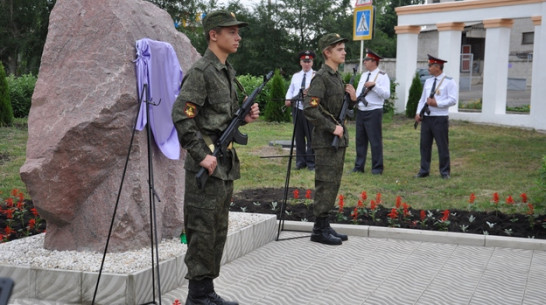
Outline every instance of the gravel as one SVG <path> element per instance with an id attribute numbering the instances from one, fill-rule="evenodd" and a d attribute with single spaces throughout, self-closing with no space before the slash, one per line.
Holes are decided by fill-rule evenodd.
<path id="1" fill-rule="evenodd" d="M 22 267 L 26 266 L 37 269 L 58 269 L 91 272 L 98 272 L 103 258 L 103 253 L 83 251 L 67 251 L 47 250 L 43 248 L 45 233 L 40 234 L 0 244 L 0 265 L 4 265 Z M 151 264 L 151 251 L 149 247 L 137 250 L 114 253 L 107 253 L 104 263 L 103 272 L 121 274 L 127 274 L 149 268 Z M 181 243 L 180 238 L 164 239 L 158 246 L 159 261 L 165 261 L 180 256 L 186 252 L 187 246 Z M 238 213 L 230 212 L 229 234 L 263 220 L 267 216 L 262 214 Z M 154 251 L 154 261 L 157 256 Z"/>

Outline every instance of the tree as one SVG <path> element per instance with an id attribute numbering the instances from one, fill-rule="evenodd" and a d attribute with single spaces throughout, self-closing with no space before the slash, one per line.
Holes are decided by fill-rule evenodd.
<path id="1" fill-rule="evenodd" d="M 8 84 L 6 79 L 6 75 L 3 64 L 0 62 L 0 126 L 11 126 L 13 122 L 13 112 L 11 104 L 9 91 Z"/>
<path id="2" fill-rule="evenodd" d="M 409 118 L 414 118 L 415 116 L 418 105 L 420 99 L 422 94 L 423 86 L 420 80 L 419 74 L 416 72 L 409 90 L 408 100 L 406 106 L 406 116 Z"/>
<path id="3" fill-rule="evenodd" d="M 46 39 L 50 13 L 56 1 L 54 0 L 27 0 L 23 1 L 11 0 L 2 0 L 0 3 L 0 59 L 6 66 L 7 73 L 18 75 L 29 73 L 37 74 L 39 67 L 44 44 Z"/>
<path id="4" fill-rule="evenodd" d="M 284 107 L 285 95 L 286 91 L 284 78 L 280 74 L 279 70 L 277 69 L 271 81 L 271 88 L 269 102 L 266 104 L 264 116 L 267 121 L 284 122 L 290 121 L 290 115 L 288 110 Z"/>

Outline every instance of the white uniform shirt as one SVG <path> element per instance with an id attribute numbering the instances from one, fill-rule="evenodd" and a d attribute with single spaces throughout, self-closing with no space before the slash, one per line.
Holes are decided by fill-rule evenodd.
<path id="1" fill-rule="evenodd" d="M 449 107 L 454 106 L 457 102 L 459 93 L 457 84 L 452 78 L 448 77 L 443 73 L 437 76 L 435 95 L 434 94 L 438 106 L 429 106 L 430 112 L 429 116 L 448 116 L 449 111 Z M 416 114 L 419 114 L 431 92 L 435 77 L 431 77 L 426 80 L 423 88 L 423 92 L 418 105 Z M 427 116 L 426 112 L 424 116 Z"/>
<path id="2" fill-rule="evenodd" d="M 367 106 L 364 106 L 364 102 L 359 102 L 357 106 L 359 110 L 364 111 L 368 111 L 383 108 L 384 101 L 390 97 L 390 80 L 387 74 L 379 69 L 377 68 L 374 70 L 365 72 L 362 74 L 357 87 L 356 93 L 357 97 L 366 89 L 364 85 L 368 77 L 368 73 L 371 73 L 368 81 L 375 82 L 375 86 L 368 92 L 366 96 Z"/>
<path id="3" fill-rule="evenodd" d="M 310 85 L 311 80 L 315 73 L 313 69 L 308 70 L 310 71 L 305 72 L 302 70 L 296 73 L 292 77 L 291 82 L 285 97 L 286 100 L 290 100 L 299 94 L 301 87 L 303 79 L 304 73 L 306 74 L 305 85 L 304 90 L 308 88 Z M 299 108 L 297 109 L 303 110 L 303 105 L 302 101 L 297 101 L 295 106 Z"/>

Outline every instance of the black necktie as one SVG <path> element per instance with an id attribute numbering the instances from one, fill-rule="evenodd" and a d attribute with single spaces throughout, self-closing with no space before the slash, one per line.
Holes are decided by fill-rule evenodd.
<path id="1" fill-rule="evenodd" d="M 435 94 L 436 84 L 437 78 L 435 78 L 433 83 L 430 95 L 430 97 L 433 97 Z"/>
<path id="2" fill-rule="evenodd" d="M 306 85 L 306 72 L 304 72 L 303 79 L 301 84 L 301 88 L 304 89 L 305 89 Z"/>
<path id="3" fill-rule="evenodd" d="M 368 82 L 371 74 L 371 72 L 369 72 L 366 79 L 365 83 Z"/>

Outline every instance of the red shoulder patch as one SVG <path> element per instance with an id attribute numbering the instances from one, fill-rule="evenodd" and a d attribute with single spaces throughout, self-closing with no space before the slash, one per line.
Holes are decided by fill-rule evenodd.
<path id="1" fill-rule="evenodd" d="M 196 116 L 197 112 L 197 108 L 196 105 L 190 102 L 186 102 L 184 110 L 184 112 L 188 118 L 192 118 Z"/>

